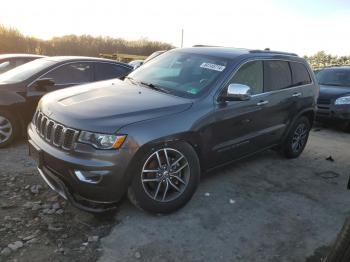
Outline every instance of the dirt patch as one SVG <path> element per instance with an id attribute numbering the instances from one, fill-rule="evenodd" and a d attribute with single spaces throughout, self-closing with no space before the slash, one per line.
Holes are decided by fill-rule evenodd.
<path id="1" fill-rule="evenodd" d="M 22 141 L 10 148 L 0 150 L 0 257 L 0 261 L 96 261 L 102 251 L 99 247 L 100 238 L 106 235 L 117 222 L 113 216 L 95 217 L 94 215 L 77 210 L 47 187 L 36 171 L 35 164 L 27 155 L 26 144 Z"/>

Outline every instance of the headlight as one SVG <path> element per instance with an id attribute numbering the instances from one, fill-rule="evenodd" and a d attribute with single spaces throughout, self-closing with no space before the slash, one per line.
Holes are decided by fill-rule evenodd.
<path id="1" fill-rule="evenodd" d="M 341 105 L 350 104 L 350 96 L 344 96 L 346 97 L 341 97 L 335 100 L 335 105 Z"/>
<path id="2" fill-rule="evenodd" d="M 83 130 L 80 134 L 78 141 L 82 143 L 84 143 L 89 144 L 98 149 L 119 149 L 122 145 L 126 139 L 126 135 L 112 135 L 95 133 L 84 131 Z"/>

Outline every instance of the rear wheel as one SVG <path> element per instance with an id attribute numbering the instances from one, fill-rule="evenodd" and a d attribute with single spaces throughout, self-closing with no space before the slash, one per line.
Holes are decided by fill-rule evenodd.
<path id="1" fill-rule="evenodd" d="M 188 143 L 179 142 L 170 146 L 162 146 L 149 150 L 142 156 L 140 161 L 136 165 L 133 181 L 128 191 L 128 195 L 131 202 L 140 208 L 147 211 L 155 213 L 169 213 L 175 211 L 185 205 L 192 197 L 199 183 L 200 177 L 200 170 L 199 161 L 195 151 Z"/>
<path id="2" fill-rule="evenodd" d="M 12 143 L 18 131 L 18 126 L 16 118 L 10 113 L 6 111 L 0 111 L 0 148 L 4 147 Z"/>
<path id="3" fill-rule="evenodd" d="M 287 158 L 296 158 L 300 156 L 300 155 L 303 151 L 307 143 L 311 126 L 309 121 L 307 117 L 300 117 L 294 124 L 290 130 L 284 143 L 282 146 L 282 150 L 284 154 Z"/>

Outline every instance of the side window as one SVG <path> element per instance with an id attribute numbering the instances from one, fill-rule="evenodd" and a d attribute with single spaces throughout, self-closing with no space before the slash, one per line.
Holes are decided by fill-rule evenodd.
<path id="1" fill-rule="evenodd" d="M 131 71 L 130 69 L 125 67 L 107 63 L 96 63 L 95 66 L 95 77 L 96 81 L 106 80 L 116 78 L 120 78 L 125 76 Z"/>
<path id="2" fill-rule="evenodd" d="M 263 92 L 263 62 L 261 61 L 252 61 L 254 62 L 249 62 L 245 64 L 237 71 L 233 77 L 230 82 L 230 84 L 234 83 L 248 85 L 251 89 L 251 91 L 252 95 L 257 94 L 259 94 Z"/>
<path id="3" fill-rule="evenodd" d="M 311 79 L 308 71 L 305 65 L 301 63 L 294 62 L 290 62 L 290 65 L 292 70 L 293 82 L 293 86 L 295 86 L 309 84 L 311 83 Z"/>
<path id="4" fill-rule="evenodd" d="M 284 61 L 276 61 L 272 60 L 270 61 L 264 61 L 264 92 L 274 91 L 284 89 L 292 86 L 292 77 L 290 67 L 288 62 Z"/>
<path id="5" fill-rule="evenodd" d="M 56 82 L 54 83 L 60 85 L 69 84 L 74 84 L 87 83 L 93 81 L 93 74 L 92 63 L 74 63 L 70 64 L 64 65 L 44 75 L 42 78 L 51 78 Z"/>
<path id="6" fill-rule="evenodd" d="M 0 64 L 0 73 L 6 72 L 7 71 L 11 69 L 12 68 L 11 65 L 11 61 L 7 60 L 8 61 L 1 61 Z"/>

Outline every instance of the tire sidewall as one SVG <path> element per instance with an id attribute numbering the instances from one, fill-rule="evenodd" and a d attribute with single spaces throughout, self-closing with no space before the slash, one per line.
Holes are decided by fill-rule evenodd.
<path id="1" fill-rule="evenodd" d="M 19 131 L 18 121 L 17 120 L 15 116 L 9 112 L 0 110 L 0 116 L 2 116 L 9 120 L 11 124 L 12 128 L 12 133 L 9 139 L 4 142 L 0 143 L 0 148 L 6 147 L 7 146 L 13 142 Z"/>
<path id="2" fill-rule="evenodd" d="M 299 157 L 305 148 L 308 141 L 309 135 L 311 129 L 311 125 L 309 119 L 303 116 L 298 119 L 297 120 L 293 125 L 289 132 L 284 144 L 284 154 L 289 158 L 295 158 Z M 297 152 L 293 151 L 292 146 L 292 142 L 294 134 L 298 126 L 303 123 L 304 123 L 308 129 L 305 143 L 304 144 L 301 149 Z"/>
<path id="3" fill-rule="evenodd" d="M 143 152 L 142 156 L 137 160 L 133 169 L 133 177 L 131 185 L 129 188 L 129 199 L 131 194 L 132 199 L 130 199 L 133 203 L 143 210 L 153 213 L 162 213 L 164 214 L 173 212 L 184 206 L 192 197 L 198 186 L 200 179 L 200 167 L 198 158 L 196 153 L 192 147 L 188 143 L 182 142 L 177 142 L 175 143 L 158 145 L 147 149 Z M 151 154 L 158 150 L 164 148 L 172 148 L 177 150 L 183 154 L 186 158 L 188 162 L 190 170 L 190 176 L 189 181 L 185 190 L 179 197 L 174 200 L 167 202 L 161 202 L 151 199 L 149 195 L 144 191 L 141 180 L 141 174 L 143 166 L 145 162 Z"/>

